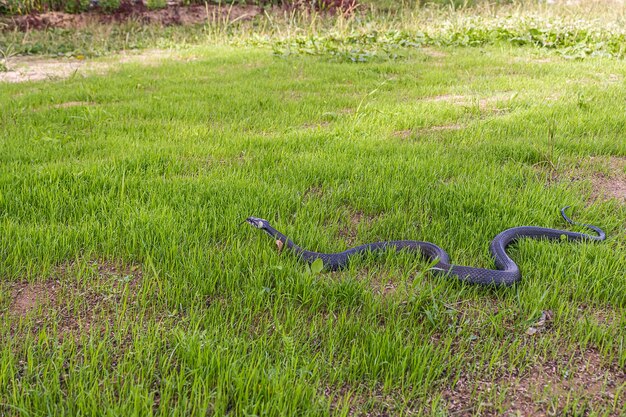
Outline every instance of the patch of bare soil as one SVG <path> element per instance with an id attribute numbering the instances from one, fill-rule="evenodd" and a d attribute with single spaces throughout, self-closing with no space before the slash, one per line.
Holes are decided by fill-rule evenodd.
<path id="1" fill-rule="evenodd" d="M 321 199 L 323 196 L 325 192 L 321 185 L 314 185 L 305 190 L 302 197 L 303 202 L 309 201 L 310 200 Z"/>
<path id="2" fill-rule="evenodd" d="M 435 133 L 439 132 L 441 133 L 454 131 L 463 129 L 465 127 L 463 125 L 456 123 L 450 123 L 452 124 L 439 125 L 427 127 L 422 128 L 413 130 L 414 129 L 408 129 L 396 131 L 392 133 L 392 136 L 401 139 L 405 140 L 414 139 L 418 139 L 420 135 L 431 133 Z"/>
<path id="3" fill-rule="evenodd" d="M 569 78 L 566 80 L 566 84 L 587 85 L 600 86 L 607 87 L 623 81 L 623 77 L 620 75 L 611 73 L 610 75 L 605 72 L 599 72 L 597 73 L 588 73 L 584 75 L 580 75 L 576 77 Z"/>
<path id="4" fill-rule="evenodd" d="M 369 215 L 365 214 L 363 211 L 357 210 L 351 210 L 348 215 L 348 222 L 341 227 L 339 231 L 339 236 L 343 239 L 350 245 L 354 244 L 356 241 L 357 233 L 359 225 L 363 223 L 367 225 L 371 224 L 375 220 L 377 216 Z"/>
<path id="5" fill-rule="evenodd" d="M 119 64 L 130 63 L 139 63 L 143 65 L 155 65 L 166 59 L 180 59 L 174 52 L 166 50 L 147 50 L 137 54 L 121 53 L 112 59 L 91 61 L 86 59 L 66 58 L 52 59 L 21 56 L 9 58 L 7 65 L 9 70 L 0 73 L 0 82 L 8 82 L 15 83 L 31 81 L 56 80 L 77 76 L 86 76 L 90 74 L 100 74 L 113 69 L 119 68 Z"/>
<path id="6" fill-rule="evenodd" d="M 500 92 L 488 97 L 484 97 L 480 98 L 472 96 L 465 95 L 447 94 L 424 98 L 423 101 L 430 102 L 445 102 L 460 106 L 469 107 L 476 106 L 481 110 L 489 110 L 494 104 L 498 102 L 511 100 L 517 94 L 513 92 L 508 92 Z"/>
<path id="7" fill-rule="evenodd" d="M 513 58 L 513 62 L 532 63 L 540 64 L 544 64 L 558 62 L 559 57 L 555 56 L 547 55 L 545 56 L 520 57 L 517 57 Z"/>
<path id="8" fill-rule="evenodd" d="M 375 288 L 375 289 L 379 294 L 383 296 L 387 296 L 395 293 L 397 289 L 398 286 L 399 285 L 390 278 L 385 279 L 387 280 L 380 280 L 374 283 L 378 284 Z"/>
<path id="9" fill-rule="evenodd" d="M 463 104 L 471 102 L 471 97 L 462 95 L 444 94 L 446 95 L 441 95 L 425 98 L 424 101 L 433 102 L 451 102 L 455 104 Z"/>
<path id="10" fill-rule="evenodd" d="M 597 326 L 607 327 L 620 326 L 620 314 L 618 310 L 610 306 L 590 306 L 582 303 L 578 308 L 579 315 L 577 320 L 590 322 Z"/>
<path id="11" fill-rule="evenodd" d="M 56 328 L 56 334 L 62 339 L 66 337 L 77 338 L 93 329 L 102 333 L 107 330 L 114 331 L 118 320 L 126 315 L 136 315 L 140 310 L 145 312 L 146 306 L 141 306 L 139 296 L 142 286 L 143 273 L 139 265 L 122 266 L 118 264 L 105 261 L 92 261 L 87 267 L 71 263 L 60 265 L 49 278 L 40 282 L 23 282 L 11 284 L 12 301 L 7 311 L 13 335 L 25 332 L 32 332 L 36 333 L 45 328 L 47 333 L 52 334 Z"/>
<path id="12" fill-rule="evenodd" d="M 410 138 L 413 134 L 413 131 L 410 129 L 405 129 L 403 130 L 395 131 L 391 134 L 395 137 L 402 139 L 406 139 Z"/>
<path id="13" fill-rule="evenodd" d="M 463 325 L 470 323 L 474 323 L 475 324 L 494 317 L 501 312 L 501 309 L 505 309 L 508 316 L 513 316 L 513 313 L 507 309 L 507 307 L 499 305 L 499 303 L 492 300 L 484 301 L 480 301 L 469 299 L 464 299 L 454 303 L 447 303 L 443 305 L 447 310 L 456 312 L 458 324 Z"/>
<path id="14" fill-rule="evenodd" d="M 176 5 L 162 9 L 152 10 L 140 3 L 128 4 L 123 6 L 116 12 L 108 14 L 96 10 L 77 14 L 72 14 L 61 12 L 50 12 L 20 16 L 15 16 L 4 22 L 9 30 L 15 29 L 24 31 L 31 30 L 42 30 L 54 28 L 67 29 L 79 29 L 96 24 L 103 24 L 120 23 L 128 21 L 133 21 L 145 24 L 159 24 L 164 26 L 175 25 L 184 25 L 199 24 L 214 20 L 230 21 L 250 19 L 262 13 L 262 9 L 256 6 L 246 5 L 221 6 L 212 4 L 183 6 Z"/>
<path id="15" fill-rule="evenodd" d="M 55 303 L 60 283 L 56 281 L 51 281 L 44 283 L 23 283 L 17 284 L 13 290 L 13 301 L 9 309 L 9 314 L 15 317 L 24 317 L 29 313 L 36 310 L 40 307 L 45 307 Z"/>
<path id="16" fill-rule="evenodd" d="M 313 129 L 315 130 L 320 129 L 324 129 L 330 126 L 332 124 L 328 121 L 320 121 L 322 122 L 314 123 L 306 123 L 302 125 L 302 128 L 307 129 Z"/>
<path id="17" fill-rule="evenodd" d="M 517 416 L 585 415 L 592 411 L 608 411 L 608 415 L 618 416 L 626 405 L 626 395 L 623 391 L 626 383 L 626 374 L 623 369 L 605 364 L 597 351 L 589 349 L 583 352 L 576 352 L 573 356 L 564 355 L 557 360 L 547 360 L 534 366 L 522 373 L 505 375 L 494 380 L 477 380 L 463 375 L 454 386 L 446 390 L 443 396 L 446 401 L 450 415 L 467 416 L 476 414 L 494 416 L 498 415 Z M 494 408 L 488 398 L 506 397 L 504 404 L 507 411 L 504 415 Z"/>
<path id="18" fill-rule="evenodd" d="M 425 55 L 434 58 L 444 58 L 448 56 L 448 54 L 442 51 L 427 47 L 425 47 L 420 49 L 420 52 Z"/>
<path id="19" fill-rule="evenodd" d="M 548 185 L 562 181 L 573 182 L 588 181 L 591 185 L 590 201 L 607 200 L 615 200 L 622 203 L 626 203 L 626 156 L 611 156 L 609 157 L 588 157 L 579 161 L 574 164 L 568 164 L 564 167 L 556 166 L 551 162 L 546 160 L 533 165 L 538 177 L 544 178 Z"/>
<path id="20" fill-rule="evenodd" d="M 365 387 L 353 387 L 349 384 L 345 384 L 340 386 L 334 386 L 330 385 L 326 386 L 321 390 L 320 395 L 326 398 L 330 404 L 331 415 L 368 416 L 418 415 L 418 408 L 410 401 L 406 399 L 399 393 L 385 393 L 381 386 L 373 389 Z M 341 413 L 347 411 L 347 415 Z"/>
<path id="21" fill-rule="evenodd" d="M 466 328 L 471 328 L 473 333 L 471 337 L 471 341 L 480 341 L 480 336 L 484 331 L 488 331 L 495 326 L 505 329 L 505 331 L 512 334 L 521 332 L 518 326 L 521 312 L 518 307 L 511 303 L 488 298 L 483 300 L 478 300 L 466 299 L 452 303 L 442 303 L 440 309 L 448 327 L 461 329 Z"/>
<path id="22" fill-rule="evenodd" d="M 65 108 L 81 106 L 91 106 L 95 104 L 95 103 L 90 102 L 74 101 L 69 101 L 71 102 L 66 102 L 54 105 L 51 107 L 58 108 Z"/>
<path id="23" fill-rule="evenodd" d="M 456 123 L 455 124 L 451 124 L 443 125 L 433 126 L 426 128 L 425 127 L 425 131 L 437 132 L 444 131 L 448 131 L 459 130 L 463 128 L 464 127 L 460 124 Z"/>
<path id="24" fill-rule="evenodd" d="M 0 72 L 0 82 L 7 82 L 14 83 L 31 81 L 52 80 L 66 78 L 70 77 L 85 67 L 85 62 L 77 59 L 44 59 L 32 57 L 12 57 L 7 64 L 8 70 L 4 72 Z"/>
<path id="25" fill-rule="evenodd" d="M 612 156 L 608 157 L 590 157 L 580 160 L 574 165 L 560 168 L 548 163 L 534 165 L 538 173 L 546 177 L 549 183 L 553 183 L 559 181 L 568 181 L 572 182 L 583 181 L 589 181 L 591 185 L 591 193 L 590 197 L 591 201 L 614 199 L 622 203 L 626 203 L 626 156 Z"/>
<path id="26" fill-rule="evenodd" d="M 592 198 L 596 199 L 615 199 L 626 204 L 626 157 L 610 157 L 606 163 L 607 170 L 604 172 L 596 172 L 592 174 L 591 179 L 593 190 Z"/>
<path id="27" fill-rule="evenodd" d="M 382 297 L 388 297 L 396 294 L 399 290 L 403 290 L 403 283 L 398 276 L 393 274 L 391 270 L 382 266 L 376 266 L 372 267 L 364 266 L 359 268 L 355 278 L 359 281 L 368 283 L 373 293 Z M 341 271 L 332 271 L 333 280 L 340 280 L 344 277 L 351 276 L 349 272 Z"/>

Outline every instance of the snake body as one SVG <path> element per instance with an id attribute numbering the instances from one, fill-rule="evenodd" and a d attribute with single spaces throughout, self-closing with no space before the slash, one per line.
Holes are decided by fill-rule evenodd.
<path id="1" fill-rule="evenodd" d="M 562 230 L 531 226 L 521 226 L 508 229 L 495 236 L 490 245 L 490 250 L 495 262 L 496 270 L 456 265 L 451 264 L 449 255 L 440 247 L 430 242 L 407 240 L 377 242 L 357 246 L 338 253 L 322 253 L 305 250 L 297 245 L 289 238 L 271 226 L 267 220 L 254 217 L 247 218 L 246 222 L 257 228 L 262 230 L 298 255 L 302 260 L 311 263 L 318 259 L 322 259 L 325 269 L 336 270 L 345 267 L 352 256 L 368 252 L 382 251 L 388 249 L 417 251 L 429 261 L 435 263 L 432 269 L 435 273 L 443 275 L 454 276 L 460 280 L 468 283 L 486 285 L 509 286 L 521 279 L 521 273 L 519 268 L 506 252 L 507 246 L 522 238 L 576 241 L 586 240 L 591 241 L 603 241 L 606 235 L 603 230 L 595 226 L 577 223 L 571 220 L 565 213 L 566 207 L 561 210 L 561 214 L 568 223 L 586 227 L 596 232 L 598 236 Z"/>

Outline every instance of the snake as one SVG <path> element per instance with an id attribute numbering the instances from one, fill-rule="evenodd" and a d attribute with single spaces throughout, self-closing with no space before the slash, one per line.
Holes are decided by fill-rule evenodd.
<path id="1" fill-rule="evenodd" d="M 452 264 L 448 253 L 438 246 L 432 243 L 424 241 L 404 240 L 375 242 L 354 247 L 338 253 L 323 253 L 306 250 L 297 245 L 288 237 L 271 226 L 267 220 L 255 217 L 249 217 L 244 221 L 254 227 L 263 231 L 275 239 L 281 248 L 285 246 L 299 256 L 301 260 L 312 263 L 318 259 L 322 260 L 324 268 L 328 270 L 337 270 L 346 267 L 350 258 L 363 253 L 383 251 L 391 249 L 398 251 L 404 250 L 417 252 L 433 264 L 431 269 L 435 274 L 455 277 L 464 282 L 472 284 L 504 286 L 509 286 L 521 280 L 521 273 L 519 267 L 506 252 L 508 246 L 522 238 L 543 239 L 561 241 L 601 241 L 606 239 L 605 231 L 596 226 L 574 222 L 565 212 L 570 206 L 561 209 L 561 216 L 571 225 L 582 226 L 594 231 L 598 235 L 593 235 L 550 228 L 531 226 L 520 226 L 507 229 L 497 235 L 490 244 L 490 251 L 493 257 L 496 269 L 479 268 Z"/>

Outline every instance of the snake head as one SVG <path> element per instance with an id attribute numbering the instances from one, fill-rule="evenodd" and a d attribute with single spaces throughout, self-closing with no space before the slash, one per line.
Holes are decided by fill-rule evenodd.
<path id="1" fill-rule="evenodd" d="M 269 222 L 267 220 L 259 218 L 254 217 L 250 216 L 252 217 L 248 217 L 245 221 L 249 224 L 256 228 L 264 230 L 265 229 L 269 226 Z"/>

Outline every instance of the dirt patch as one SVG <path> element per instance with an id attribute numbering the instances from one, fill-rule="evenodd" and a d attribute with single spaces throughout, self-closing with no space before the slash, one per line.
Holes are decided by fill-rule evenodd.
<path id="1" fill-rule="evenodd" d="M 514 98 L 517 93 L 509 91 L 507 92 L 500 92 L 488 97 L 484 97 L 480 98 L 476 96 L 461 95 L 447 94 L 424 98 L 422 101 L 429 102 L 447 102 L 458 106 L 469 107 L 476 106 L 481 110 L 487 110 L 495 103 L 503 101 L 508 101 Z"/>
<path id="2" fill-rule="evenodd" d="M 392 280 L 391 279 L 387 279 L 385 283 L 385 281 L 378 282 L 379 286 L 377 287 L 377 291 L 383 296 L 387 296 L 396 292 L 397 288 L 397 284 Z"/>
<path id="3" fill-rule="evenodd" d="M 81 29 L 96 24 L 102 24 L 121 23 L 131 21 L 147 24 L 159 24 L 163 26 L 201 24 L 210 21 L 217 21 L 230 22 L 252 18 L 264 12 L 260 7 L 239 5 L 223 6 L 209 4 L 203 5 L 192 5 L 183 7 L 176 5 L 162 9 L 150 10 L 140 2 L 126 5 L 116 12 L 109 14 L 93 11 L 76 14 L 72 14 L 61 12 L 50 12 L 14 17 L 2 20 L 9 30 L 43 30 L 55 28 L 64 29 Z"/>
<path id="4" fill-rule="evenodd" d="M 446 132 L 459 130 L 464 128 L 466 126 L 456 123 L 451 124 L 441 125 L 426 127 L 414 130 L 410 129 L 395 131 L 392 134 L 393 137 L 399 138 L 405 140 L 413 138 L 422 134 L 425 134 L 439 132 Z"/>
<path id="5" fill-rule="evenodd" d="M 541 64 L 545 64 L 557 62 L 561 58 L 554 56 L 532 56 L 528 57 L 517 57 L 513 58 L 513 62 L 518 62 L 526 64 L 529 63 Z"/>
<path id="6" fill-rule="evenodd" d="M 92 106 L 96 104 L 91 102 L 73 101 L 69 101 L 71 102 L 66 102 L 58 104 L 51 106 L 54 108 L 65 108 L 81 106 Z"/>
<path id="7" fill-rule="evenodd" d="M 588 157 L 577 162 L 573 163 L 568 163 L 558 166 L 547 160 L 533 165 L 538 178 L 542 178 L 549 185 L 560 182 L 568 182 L 572 183 L 581 182 L 588 182 L 591 186 L 589 201 L 598 201 L 615 200 L 622 203 L 626 203 L 626 156 L 604 157 Z"/>
<path id="8" fill-rule="evenodd" d="M 447 125 L 442 125 L 429 127 L 424 129 L 426 131 L 438 132 L 442 131 L 446 131 L 459 130 L 463 128 L 463 126 L 459 124 L 451 124 Z"/>
<path id="9" fill-rule="evenodd" d="M 302 198 L 303 202 L 306 202 L 310 200 L 318 200 L 322 198 L 324 196 L 325 192 L 322 186 L 320 185 L 313 185 L 306 189 L 303 194 Z"/>
<path id="10" fill-rule="evenodd" d="M 615 84 L 623 81 L 623 77 L 617 74 L 608 74 L 604 72 L 597 73 L 590 73 L 586 75 L 582 75 L 574 78 L 568 78 L 566 81 L 567 84 L 588 85 L 608 87 Z"/>
<path id="11" fill-rule="evenodd" d="M 626 375 L 623 369 L 605 364 L 597 351 L 590 349 L 583 352 L 576 352 L 572 355 L 564 354 L 556 360 L 547 360 L 533 366 L 524 372 L 505 375 L 491 380 L 478 380 L 473 377 L 462 375 L 453 387 L 444 391 L 443 397 L 446 401 L 450 415 L 502 415 L 491 403 L 490 398 L 505 398 L 503 405 L 508 412 L 504 415 L 517 416 L 584 415 L 592 411 L 608 411 L 610 415 L 620 415 L 620 411 L 626 406 L 626 393 L 622 391 L 626 386 Z"/>
<path id="12" fill-rule="evenodd" d="M 561 100 L 562 96 L 560 93 L 552 93 L 547 96 L 543 99 L 547 102 L 557 102 L 557 101 Z"/>
<path id="13" fill-rule="evenodd" d="M 8 82 L 15 83 L 31 81 L 58 80 L 76 76 L 86 76 L 92 74 L 103 74 L 110 70 L 119 69 L 119 64 L 132 63 L 139 63 L 143 65 L 156 65 L 166 59 L 182 59 L 175 52 L 164 50 L 147 50 L 137 54 L 121 53 L 113 58 L 92 61 L 85 59 L 70 58 L 46 59 L 35 57 L 13 57 L 8 60 L 8 71 L 0 73 L 0 82 Z"/>
<path id="14" fill-rule="evenodd" d="M 552 57 L 542 57 L 540 58 L 535 58 L 530 60 L 530 62 L 539 64 L 543 64 L 556 62 L 556 58 Z M 529 61 L 524 61 L 527 62 Z"/>
<path id="15" fill-rule="evenodd" d="M 392 136 L 402 139 L 406 139 L 410 138 L 413 134 L 413 131 L 410 129 L 406 129 L 404 130 L 394 131 L 392 134 Z"/>
<path id="16" fill-rule="evenodd" d="M 338 385 L 328 385 L 321 389 L 320 395 L 326 398 L 330 405 L 331 415 L 368 416 L 418 415 L 419 408 L 410 400 L 406 398 L 399 392 L 390 392 L 386 393 L 382 387 L 378 386 L 372 389 L 364 386 L 352 386 L 348 384 Z"/>
<path id="17" fill-rule="evenodd" d="M 331 274 L 333 281 L 339 281 L 348 277 L 352 277 L 361 282 L 367 283 L 371 289 L 373 294 L 383 297 L 391 296 L 404 289 L 404 284 L 400 278 L 401 273 L 396 274 L 390 269 L 383 266 L 359 266 L 355 276 L 349 272 L 343 271 L 332 271 Z"/>
<path id="18" fill-rule="evenodd" d="M 363 223 L 367 225 L 371 224 L 378 216 L 368 215 L 362 211 L 358 210 L 351 210 L 347 216 L 347 222 L 343 223 L 339 230 L 339 237 L 345 240 L 349 245 L 353 245 L 356 241 L 357 234 L 359 225 Z"/>
<path id="19" fill-rule="evenodd" d="M 431 102 L 451 102 L 457 104 L 466 103 L 470 102 L 471 98 L 463 95 L 459 95 L 445 94 L 446 95 L 441 95 L 425 98 L 424 101 Z"/>
<path id="20" fill-rule="evenodd" d="M 406 298 L 409 294 L 406 294 L 408 282 L 403 282 L 399 274 L 395 274 L 390 269 L 382 268 L 372 272 L 365 270 L 365 276 L 370 276 L 370 285 L 374 294 L 384 297 L 388 297 L 396 295 Z"/>
<path id="21" fill-rule="evenodd" d="M 459 324 L 475 323 L 486 318 L 491 318 L 502 312 L 500 311 L 506 307 L 499 305 L 496 301 L 489 299 L 488 302 L 469 299 L 464 299 L 457 302 L 442 304 L 447 310 L 456 312 L 458 316 Z"/>
<path id="22" fill-rule="evenodd" d="M 56 301 L 56 295 L 59 288 L 59 281 L 51 281 L 44 283 L 20 283 L 15 286 L 12 296 L 13 301 L 10 306 L 8 312 L 12 317 L 24 317 L 41 306 L 42 307 L 53 305 Z"/>
<path id="23" fill-rule="evenodd" d="M 436 58 L 443 58 L 448 57 L 448 54 L 439 50 L 434 49 L 430 48 L 422 48 L 421 47 L 420 52 L 429 57 Z"/>
<path id="24" fill-rule="evenodd" d="M 471 337 L 471 341 L 479 341 L 481 334 L 496 326 L 504 329 L 511 334 L 523 332 L 525 330 L 519 328 L 518 323 L 520 319 L 520 313 L 519 308 L 512 304 L 504 301 L 487 298 L 483 300 L 470 299 L 466 299 L 455 302 L 441 303 L 438 309 L 445 319 L 448 326 L 455 328 L 471 328 L 473 333 Z"/>
<path id="25" fill-rule="evenodd" d="M 626 204 L 626 157 L 610 157 L 604 164 L 606 168 L 603 172 L 596 172 L 592 174 L 591 179 L 593 190 L 592 198 L 598 200 L 615 199 Z"/>
<path id="26" fill-rule="evenodd" d="M 139 265 L 123 265 L 106 261 L 93 261 L 86 264 L 67 263 L 57 267 L 48 279 L 38 282 L 21 282 L 10 285 L 12 300 L 7 311 L 13 335 L 25 332 L 36 333 L 45 328 L 49 335 L 55 329 L 60 339 L 67 337 L 76 338 L 92 329 L 96 329 L 103 332 L 107 329 L 113 330 L 118 319 L 126 314 L 134 315 L 147 306 L 139 306 L 139 294 L 142 287 L 143 274 Z"/>
<path id="27" fill-rule="evenodd" d="M 607 327 L 620 326 L 620 314 L 617 309 L 613 308 L 610 306 L 593 306 L 582 304 L 578 308 L 578 320 L 590 322 L 597 326 Z"/>
<path id="28" fill-rule="evenodd" d="M 623 79 L 620 75 L 616 74 L 610 74 L 606 77 L 606 81 L 610 83 L 617 83 L 622 81 Z"/>
<path id="29" fill-rule="evenodd" d="M 328 121 L 320 121 L 322 122 L 314 123 L 306 123 L 302 125 L 302 128 L 307 129 L 324 129 L 330 126 L 332 124 Z"/>
<path id="30" fill-rule="evenodd" d="M 77 59 L 45 59 L 30 57 L 12 57 L 7 64 L 8 70 L 0 73 L 0 82 L 7 82 L 14 83 L 31 81 L 52 80 L 67 78 L 78 73 L 78 71 L 85 68 L 85 62 Z"/>

